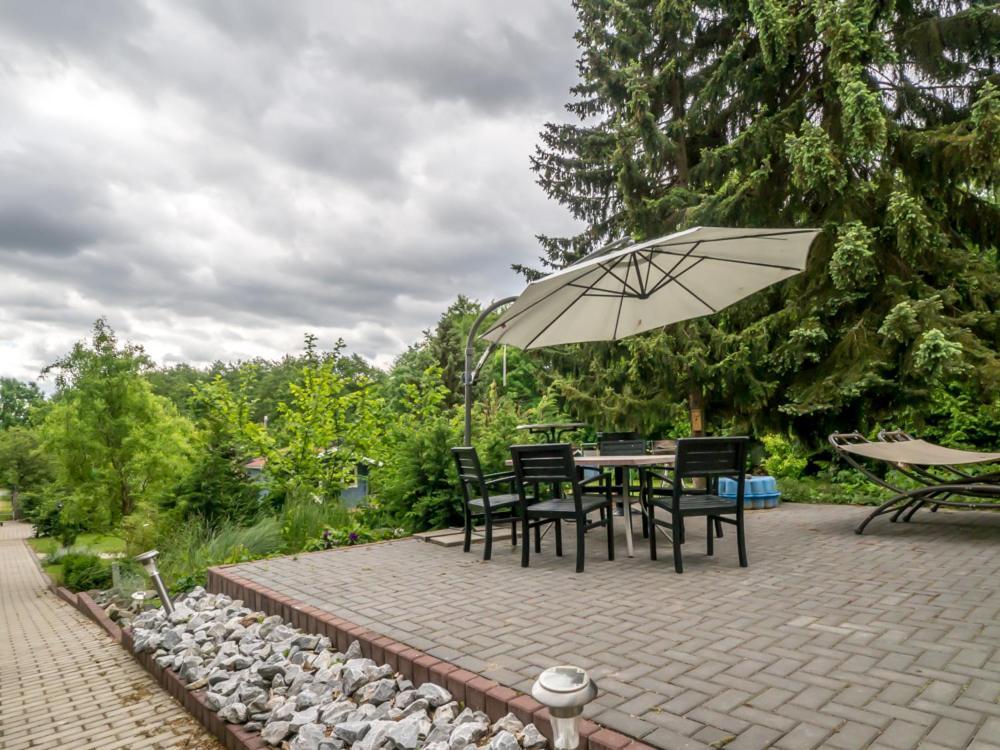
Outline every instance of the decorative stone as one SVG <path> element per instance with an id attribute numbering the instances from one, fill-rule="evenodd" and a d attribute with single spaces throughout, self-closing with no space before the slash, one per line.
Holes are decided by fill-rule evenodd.
<path id="1" fill-rule="evenodd" d="M 342 739 L 348 744 L 353 744 L 363 738 L 370 728 L 370 722 L 362 721 L 357 721 L 353 722 L 343 722 L 336 725 L 333 731 L 334 735 Z"/>
<path id="2" fill-rule="evenodd" d="M 325 728 L 322 724 L 311 723 L 305 725 L 300 728 L 297 735 L 290 744 L 290 750 L 318 750 L 319 743 L 326 739 Z"/>
<path id="3" fill-rule="evenodd" d="M 547 740 L 543 734 L 537 729 L 533 723 L 528 723 L 517 737 L 522 748 L 526 750 L 539 750 L 547 745 Z"/>
<path id="4" fill-rule="evenodd" d="M 460 724 L 453 730 L 449 740 L 449 744 L 450 750 L 463 750 L 469 744 L 475 744 L 480 740 L 487 736 L 489 729 L 488 724 L 484 724 L 478 721 L 473 720 Z"/>
<path id="5" fill-rule="evenodd" d="M 393 680 L 385 679 L 381 679 L 363 686 L 357 693 L 357 700 L 361 703 L 371 703 L 376 705 L 384 703 L 393 699 L 396 694 L 396 686 Z"/>
<path id="6" fill-rule="evenodd" d="M 506 731 L 514 735 L 516 735 L 524 729 L 524 725 L 513 713 L 509 713 L 496 721 L 492 726 L 492 731 L 494 735 L 501 731 Z"/>
<path id="7" fill-rule="evenodd" d="M 514 734 L 506 730 L 501 730 L 494 735 L 490 741 L 489 746 L 489 750 L 520 750 L 520 746 Z"/>
<path id="8" fill-rule="evenodd" d="M 452 701 L 452 696 L 450 692 L 443 688 L 433 683 L 424 683 L 418 689 L 418 695 L 427 700 L 430 705 L 435 708 L 442 706 Z"/>
<path id="9" fill-rule="evenodd" d="M 304 710 L 295 712 L 290 719 L 290 723 L 293 730 L 298 729 L 306 724 L 317 722 L 319 710 L 315 705 Z"/>
<path id="10" fill-rule="evenodd" d="M 286 721 L 270 721 L 261 732 L 262 739 L 268 744 L 272 746 L 276 746 L 280 744 L 290 732 L 291 728 L 290 723 Z"/>
<path id="11" fill-rule="evenodd" d="M 347 661 L 360 658 L 363 656 L 360 644 L 356 639 L 350 643 L 348 648 L 344 655 L 344 661 Z"/>
<path id="12" fill-rule="evenodd" d="M 246 706 L 240 702 L 236 702 L 225 706 L 218 712 L 220 718 L 229 723 L 234 724 L 242 724 L 246 722 L 248 717 L 248 712 Z"/>

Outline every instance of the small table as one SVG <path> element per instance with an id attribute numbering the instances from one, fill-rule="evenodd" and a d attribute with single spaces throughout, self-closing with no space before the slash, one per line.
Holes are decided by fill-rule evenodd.
<path id="1" fill-rule="evenodd" d="M 533 434 L 544 434 L 548 443 L 557 443 L 561 435 L 587 426 L 585 423 L 577 422 L 571 423 L 546 423 L 517 425 L 516 430 L 526 430 Z"/>
<path id="2" fill-rule="evenodd" d="M 644 492 L 647 485 L 646 475 L 651 467 L 673 467 L 675 456 L 671 454 L 638 454 L 636 455 L 590 455 L 578 456 L 574 458 L 576 466 L 590 468 L 619 467 L 627 469 L 636 467 L 640 476 L 640 486 Z M 634 556 L 631 509 L 631 498 L 628 494 L 629 484 L 626 476 L 623 485 L 622 501 L 625 508 L 625 528 L 627 551 L 629 558 Z M 655 529 L 650 529 L 650 533 L 655 533 Z"/>

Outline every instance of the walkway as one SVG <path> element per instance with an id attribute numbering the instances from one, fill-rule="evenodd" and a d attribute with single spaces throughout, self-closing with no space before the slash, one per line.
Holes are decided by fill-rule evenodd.
<path id="1" fill-rule="evenodd" d="M 9 521 L 0 528 L 0 747 L 9 750 L 25 748 L 73 748 L 77 750 L 103 750 L 151 748 L 187 748 L 193 750 L 213 750 L 220 747 L 125 651 L 92 622 L 50 593 L 23 540 L 30 534 L 30 526 Z"/>
<path id="2" fill-rule="evenodd" d="M 749 569 L 739 569 L 732 532 L 717 544 L 715 558 L 705 558 L 703 524 L 693 524 L 685 550 L 685 574 L 674 574 L 667 545 L 654 564 L 640 543 L 635 558 L 603 559 L 600 532 L 589 544 L 586 573 L 574 575 L 571 543 L 564 559 L 555 559 L 550 539 L 525 571 L 507 543 L 495 546 L 493 561 L 413 539 L 248 563 L 231 568 L 237 574 L 524 692 L 542 668 L 564 662 L 590 668 L 603 692 L 587 713 L 604 725 L 669 750 L 725 745 L 728 750 L 755 748 L 951 748 L 1000 749 L 1000 513 L 919 513 L 911 524 L 873 523 L 862 537 L 852 529 L 867 510 L 855 507 L 795 505 L 748 514 Z"/>

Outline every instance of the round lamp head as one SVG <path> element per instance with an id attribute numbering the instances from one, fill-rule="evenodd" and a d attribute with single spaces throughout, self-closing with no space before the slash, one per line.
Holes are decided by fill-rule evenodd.
<path id="1" fill-rule="evenodd" d="M 148 574 L 152 575 L 158 572 L 156 560 L 159 554 L 157 550 L 151 550 L 137 555 L 134 559 L 143 565 Z"/>
<path id="2" fill-rule="evenodd" d="M 541 673 L 532 688 L 532 696 L 549 709 L 555 750 L 576 750 L 580 743 L 579 722 L 584 706 L 595 698 L 598 691 L 596 685 L 585 670 L 572 666 L 558 666 L 547 669 Z"/>

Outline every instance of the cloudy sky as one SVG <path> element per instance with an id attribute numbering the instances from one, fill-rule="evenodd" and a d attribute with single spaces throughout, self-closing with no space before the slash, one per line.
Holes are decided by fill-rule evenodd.
<path id="1" fill-rule="evenodd" d="M 325 345 L 342 335 L 352 350 L 384 366 L 427 328 L 459 292 L 485 300 L 515 292 L 522 284 L 509 264 L 534 261 L 539 253 L 534 234 L 571 232 L 574 227 L 564 209 L 548 201 L 533 181 L 528 159 L 544 121 L 565 118 L 562 108 L 575 75 L 574 17 L 568 0 L 508 0 L 502 3 L 461 0 L 191 0 L 0 0 L 0 374 L 33 378 L 104 314 L 115 328 L 166 364 L 279 355 L 299 349 L 304 331 L 316 332 Z"/>

